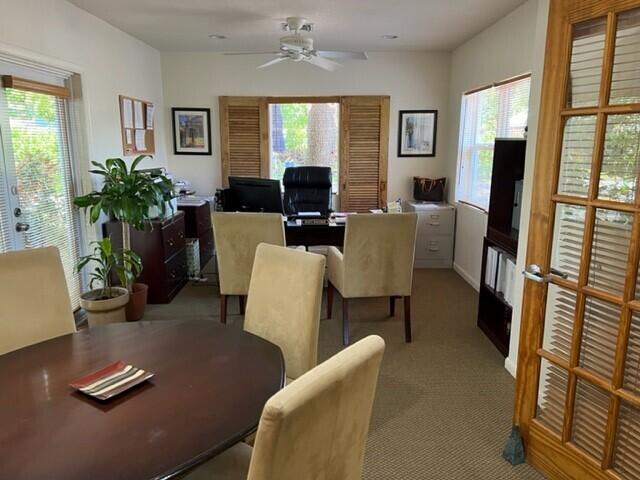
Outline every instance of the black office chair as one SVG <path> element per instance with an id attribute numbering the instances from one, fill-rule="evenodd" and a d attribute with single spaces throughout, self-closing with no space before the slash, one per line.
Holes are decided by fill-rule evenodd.
<path id="1" fill-rule="evenodd" d="M 317 211 L 326 216 L 330 211 L 332 190 L 331 167 L 309 166 L 303 167 L 286 167 L 283 178 L 284 192 L 284 197 L 283 201 L 285 213 L 291 215 L 301 212 Z"/>

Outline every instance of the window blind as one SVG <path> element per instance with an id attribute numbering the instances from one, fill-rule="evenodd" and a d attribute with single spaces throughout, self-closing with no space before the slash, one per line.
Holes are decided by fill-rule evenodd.
<path id="1" fill-rule="evenodd" d="M 80 255 L 80 225 L 79 212 L 71 205 L 75 195 L 72 168 L 67 100 L 63 97 L 14 88 L 4 88 L 3 101 L 0 107 L 3 132 L 3 151 L 5 159 L 3 173 L 7 185 L 12 184 L 17 194 L 12 201 L 6 188 L 0 192 L 0 201 L 4 204 L 13 203 L 13 207 L 21 209 L 21 215 L 14 219 L 12 211 L 8 221 L 14 239 L 3 246 L 8 249 L 55 246 L 59 249 L 73 307 L 78 309 L 80 294 L 80 277 L 75 271 L 75 266 Z M 28 224 L 29 228 L 26 232 L 14 233 L 12 229 L 15 220 Z M 3 226 L 8 222 L 3 217 Z"/>
<path id="2" fill-rule="evenodd" d="M 496 138 L 522 138 L 527 124 L 530 83 L 530 77 L 523 78 L 471 93 L 463 95 L 462 102 L 459 154 L 459 166 L 456 195 L 457 200 L 466 202 L 486 210 L 489 204 L 494 143 Z"/>
<path id="3" fill-rule="evenodd" d="M 220 113 L 222 181 L 224 186 L 228 188 L 228 176 L 269 177 L 269 155 L 268 106 L 265 98 L 257 97 L 219 97 Z"/>

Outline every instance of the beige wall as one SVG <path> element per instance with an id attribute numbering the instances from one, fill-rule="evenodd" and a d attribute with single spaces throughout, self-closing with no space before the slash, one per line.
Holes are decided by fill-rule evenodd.
<path id="1" fill-rule="evenodd" d="M 198 192 L 211 195 L 221 184 L 218 109 L 218 95 L 351 95 L 382 94 L 391 96 L 388 187 L 389 199 L 411 199 L 411 179 L 412 175 L 441 176 L 447 171 L 446 157 L 448 113 L 447 104 L 449 84 L 449 53 L 405 53 L 371 53 L 368 61 L 362 62 L 354 61 L 344 62 L 344 68 L 330 74 L 305 63 L 285 63 L 257 71 L 256 66 L 268 60 L 270 56 L 228 56 L 210 53 L 162 53 L 162 67 L 167 121 L 170 122 L 170 107 L 211 107 L 212 125 L 212 156 L 181 156 L 169 155 L 169 169 L 179 177 L 191 181 Z M 436 158 L 400 158 L 396 157 L 398 112 L 402 109 L 435 109 L 439 110 Z M 167 135 L 167 151 L 173 152 L 172 139 Z"/>
<path id="2" fill-rule="evenodd" d="M 85 170 L 89 167 L 88 160 L 103 160 L 110 157 L 122 155 L 118 99 L 119 93 L 151 101 L 157 106 L 160 113 L 163 109 L 162 84 L 160 68 L 160 55 L 158 51 L 63 0 L 0 0 L 0 53 L 18 55 L 50 65 L 63 66 L 67 69 L 81 74 L 88 150 L 87 158 L 79 159 L 79 166 Z M 161 114 L 156 125 L 157 151 L 155 165 L 165 165 L 164 120 Z"/>
<path id="3" fill-rule="evenodd" d="M 532 74 L 529 116 L 529 141 L 527 147 L 522 212 L 516 270 L 523 270 L 526 251 L 533 171 L 535 156 L 535 137 L 537 129 L 537 120 L 548 7 L 548 0 L 529 0 L 523 5 L 456 49 L 452 54 L 447 155 L 447 171 L 449 177 L 455 179 L 458 166 L 457 161 L 461 99 L 462 92 L 528 72 Z M 486 213 L 472 207 L 459 204 L 457 221 L 454 269 L 478 290 L 480 281 L 482 240 L 486 232 Z M 510 353 L 505 363 L 506 368 L 515 376 L 515 370 L 520 321 L 523 282 L 521 276 L 516 276 Z M 455 190 L 449 189 L 450 202 L 455 200 Z"/>

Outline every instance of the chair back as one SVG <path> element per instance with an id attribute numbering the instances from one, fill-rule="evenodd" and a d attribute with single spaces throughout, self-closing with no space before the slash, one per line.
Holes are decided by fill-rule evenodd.
<path id="1" fill-rule="evenodd" d="M 281 215 L 276 213 L 229 213 L 215 212 L 212 216 L 220 289 L 221 295 L 247 295 L 256 249 L 261 242 L 280 246 L 285 246 L 284 222 Z"/>
<path id="2" fill-rule="evenodd" d="M 348 297 L 405 296 L 411 295 L 417 224 L 417 213 L 402 213 L 398 214 L 363 214 L 347 216 L 344 245 L 344 295 Z"/>
<path id="3" fill-rule="evenodd" d="M 321 309 L 325 260 L 324 256 L 297 250 L 265 244 L 261 244 L 257 248 L 250 283 L 244 323 L 244 329 L 269 341 L 280 347 L 284 357 L 287 377 L 294 379 L 316 366 L 319 325 Z"/>
<path id="4" fill-rule="evenodd" d="M 0 355 L 59 336 L 75 332 L 76 329 L 64 272 L 58 249 L 54 247 L 41 248 L 7 252 L 0 255 L 0 330 Z"/>
<path id="5" fill-rule="evenodd" d="M 277 479 L 282 480 L 321 479 L 361 480 L 366 442 L 380 365 L 384 350 L 384 341 L 379 336 L 369 336 L 337 354 L 293 382 L 268 400 L 263 410 L 258 429 L 247 480 Z"/>
<path id="6" fill-rule="evenodd" d="M 309 166 L 303 167 L 290 167 L 286 168 L 283 176 L 284 196 L 283 201 L 285 213 L 289 215 L 305 211 L 317 211 L 324 215 L 329 213 L 331 202 L 331 188 L 332 184 L 331 171 L 331 167 Z"/>

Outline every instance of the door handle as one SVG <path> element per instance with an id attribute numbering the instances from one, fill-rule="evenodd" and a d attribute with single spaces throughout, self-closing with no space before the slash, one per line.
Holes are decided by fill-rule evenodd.
<path id="1" fill-rule="evenodd" d="M 543 274 L 539 265 L 535 264 L 531 264 L 522 272 L 525 277 L 530 280 L 534 281 L 538 283 L 549 283 L 553 278 L 555 276 L 565 279 L 568 279 L 568 274 L 557 269 L 551 267 L 549 274 Z"/>
<path id="2" fill-rule="evenodd" d="M 17 222 L 15 226 L 16 233 L 17 232 L 26 232 L 29 230 L 30 226 L 29 224 L 21 222 Z"/>

